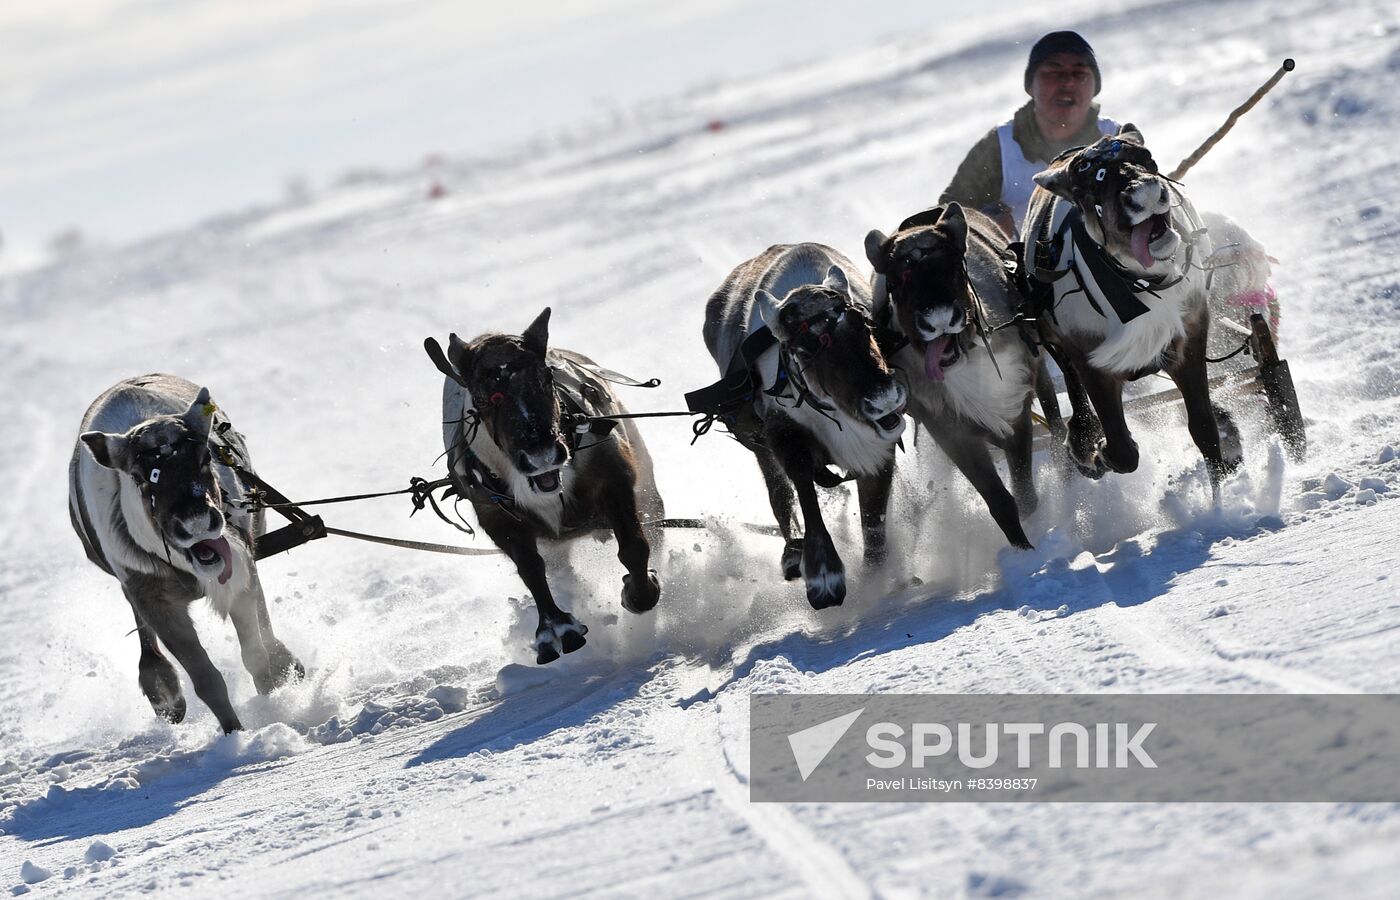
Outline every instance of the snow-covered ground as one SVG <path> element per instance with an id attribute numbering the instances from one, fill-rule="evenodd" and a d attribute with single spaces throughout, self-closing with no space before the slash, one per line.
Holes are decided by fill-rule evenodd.
<path id="1" fill-rule="evenodd" d="M 915 35 L 550 134 L 497 156 L 323 192 L 301 204 L 240 215 L 0 281 L 0 554 L 0 884 L 42 895 L 238 891 L 260 895 L 909 895 L 1393 895 L 1400 812 L 1394 805 L 749 804 L 747 698 L 752 692 L 1394 692 L 1400 689 L 1400 602 L 1394 582 L 1400 477 L 1399 168 L 1388 151 L 1400 122 L 1400 11 L 1391 2 L 1196 2 L 1115 5 L 1108 11 Z M 249 440 L 262 475 L 295 497 L 392 488 L 437 469 L 440 378 L 420 349 L 423 336 L 519 329 L 550 304 L 554 340 L 663 387 L 627 396 L 636 409 L 672 409 L 714 373 L 699 336 L 704 300 L 732 266 L 774 242 L 824 240 L 859 260 L 862 236 L 932 201 L 968 145 L 1018 103 L 1026 43 L 1054 25 L 1086 31 L 1105 69 L 1105 111 L 1139 125 L 1162 162 L 1181 158 L 1288 55 L 1299 67 L 1187 180 L 1196 204 L 1234 214 L 1277 255 L 1284 342 L 1311 431 L 1308 461 L 1288 464 L 1254 417 L 1246 417 L 1247 465 L 1213 509 L 1186 429 L 1169 417 L 1136 423 L 1144 464 L 1133 476 L 1061 483 L 1047 460 L 1038 469 L 1044 502 L 1028 529 L 1037 551 L 1011 552 L 969 489 L 925 443 L 902 459 L 894 503 L 896 551 L 886 572 L 858 573 L 845 607 L 816 614 L 777 572 L 778 544 L 727 526 L 768 517 L 754 463 L 717 434 L 690 446 L 685 420 L 645 424 L 670 515 L 716 517 L 710 533 L 672 533 L 657 554 L 667 588 L 657 612 L 640 618 L 619 610 L 620 571 L 611 544 L 573 543 L 553 568 L 559 596 L 590 625 L 588 647 L 545 668 L 531 664 L 532 607 L 505 561 L 434 556 L 328 538 L 261 565 L 278 633 L 309 668 L 305 683 L 258 698 L 229 627 L 201 606 L 197 622 L 249 731 L 224 738 L 197 700 L 183 726 L 158 724 L 136 685 L 137 644 L 117 584 L 87 563 L 66 518 L 66 465 L 83 408 L 125 375 L 167 370 L 207 385 Z M 459 535 L 391 498 L 327 510 L 332 525 L 442 542 Z M 854 504 L 837 495 L 830 507 L 847 560 L 858 558 Z"/>

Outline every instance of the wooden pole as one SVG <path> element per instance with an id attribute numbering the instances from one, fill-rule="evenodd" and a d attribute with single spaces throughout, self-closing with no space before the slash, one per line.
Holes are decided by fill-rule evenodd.
<path id="1" fill-rule="evenodd" d="M 1262 97 L 1278 83 L 1286 73 L 1294 70 L 1295 64 L 1293 58 L 1286 58 L 1278 69 L 1248 100 L 1233 111 L 1222 126 L 1218 129 L 1202 144 L 1173 170 L 1168 177 L 1174 180 L 1179 180 L 1211 149 L 1230 131 L 1240 117 L 1254 107 Z"/>

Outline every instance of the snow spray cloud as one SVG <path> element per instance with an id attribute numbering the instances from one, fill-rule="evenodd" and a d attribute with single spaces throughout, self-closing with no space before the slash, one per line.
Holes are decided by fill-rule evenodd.
<path id="1" fill-rule="evenodd" d="M 1400 695 L 785 695 L 751 696 L 750 796 L 753 801 L 1029 802 L 1140 801 L 1169 802 L 1400 802 Z"/>

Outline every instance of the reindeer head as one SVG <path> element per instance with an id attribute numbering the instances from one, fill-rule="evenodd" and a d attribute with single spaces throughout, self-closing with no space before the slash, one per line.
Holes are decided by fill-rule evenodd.
<path id="1" fill-rule="evenodd" d="M 483 428 L 536 492 L 546 494 L 561 490 L 560 469 L 568 462 L 569 452 L 560 430 L 561 409 L 554 388 L 553 373 L 546 359 L 550 310 L 546 307 L 521 336 L 489 334 L 467 344 L 455 334 L 450 335 L 448 358 L 469 393 Z"/>
<path id="2" fill-rule="evenodd" d="M 839 267 L 832 265 L 822 283 L 797 287 L 780 300 L 763 288 L 755 292 L 755 300 L 763 320 L 786 351 L 799 376 L 820 397 L 835 403 L 850 418 L 867 422 L 882 437 L 892 442 L 902 434 L 907 391 L 893 376 L 875 340 L 874 327 L 865 306 L 851 296 L 847 277 Z"/>
<path id="3" fill-rule="evenodd" d="M 1082 215 L 1087 233 L 1124 269 L 1135 274 L 1163 275 L 1184 237 L 1172 226 L 1173 193 L 1144 145 L 1142 136 L 1133 125 L 1124 125 L 1117 135 L 1104 137 L 1093 144 L 1057 159 L 1051 168 L 1034 176 L 1039 186 L 1074 203 Z"/>
<path id="4" fill-rule="evenodd" d="M 198 579 L 226 583 L 232 574 L 232 552 L 224 534 L 225 520 L 221 509 L 222 493 L 210 459 L 209 434 L 215 407 L 206 388 L 201 388 L 193 404 L 181 415 L 164 415 L 145 420 L 122 435 L 93 431 L 79 435 L 96 462 L 130 478 L 142 495 L 154 529 L 170 550 L 184 553 Z"/>
<path id="5" fill-rule="evenodd" d="M 956 202 L 949 204 L 935 224 L 907 229 L 889 237 L 875 229 L 866 236 L 866 254 L 876 273 L 883 275 L 900 329 L 925 357 L 925 374 L 932 380 L 943 381 L 946 370 L 960 363 L 972 345 L 973 329 L 967 326 L 975 317 L 965 261 L 969 226 L 964 209 Z"/>

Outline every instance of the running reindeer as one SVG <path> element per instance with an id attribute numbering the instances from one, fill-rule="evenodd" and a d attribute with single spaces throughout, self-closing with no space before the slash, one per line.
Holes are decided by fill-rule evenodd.
<path id="1" fill-rule="evenodd" d="M 879 563 L 885 554 L 885 519 L 892 479 L 895 444 L 903 432 L 907 390 L 895 380 L 875 339 L 869 290 L 849 277 L 855 264 L 834 250 L 819 244 L 776 245 L 736 268 L 708 301 L 702 335 L 726 382 L 736 373 L 752 395 L 735 421 L 734 434 L 756 456 L 785 544 L 780 563 L 785 579 L 804 578 L 808 602 L 816 609 L 842 604 L 846 591 L 844 566 L 821 516 L 815 486 L 833 487 L 843 479 L 828 468 L 832 463 L 856 475 L 866 563 Z M 799 536 L 793 505 L 794 488 L 805 526 L 805 536 Z"/>
<path id="2" fill-rule="evenodd" d="M 1032 386 L 1037 385 L 1049 422 L 1059 428 L 1059 408 L 1041 359 L 1035 358 L 1015 328 L 995 328 L 1011 322 L 1019 301 L 1000 255 L 1004 234 L 989 217 L 951 202 L 946 209 L 933 209 L 906 220 L 892 237 L 874 229 L 866 238 L 866 254 L 875 271 L 873 287 L 878 315 L 890 301 L 893 325 L 909 342 L 893 356 L 892 363 L 906 374 L 910 389 L 910 412 L 981 495 L 1008 541 L 1017 548 L 1031 548 L 1020 521 L 1034 512 L 1038 503 L 1032 475 Z M 1005 452 L 1016 496 L 1006 490 L 988 448 L 995 445 Z"/>
<path id="3" fill-rule="evenodd" d="M 1210 236 L 1178 185 L 1161 176 L 1137 129 L 1127 124 L 1118 133 L 1063 155 L 1038 175 L 1027 218 L 1024 270 L 1045 288 L 1038 306 L 1040 332 L 1063 369 L 1072 406 L 1067 444 L 1076 465 L 1093 478 L 1107 471 L 1126 473 L 1136 470 L 1140 454 L 1124 420 L 1123 383 L 1163 370 L 1174 380 L 1185 402 L 1189 432 L 1205 460 L 1214 490 L 1242 462 L 1237 432 L 1227 413 L 1212 403 L 1206 369 L 1210 319 L 1206 270 L 1200 263 L 1212 254 Z"/>
<path id="4" fill-rule="evenodd" d="M 239 505 L 246 489 L 229 460 L 251 472 L 246 445 L 210 400 L 209 391 L 170 375 L 150 375 L 122 381 L 101 395 L 87 410 L 69 467 L 70 517 L 91 562 L 117 579 L 134 612 L 140 646 L 139 685 L 157 714 L 177 724 L 187 711 L 178 676 L 159 648 L 162 643 L 186 670 L 200 699 L 213 711 L 225 733 L 241 729 L 224 680 L 201 645 L 188 611 L 191 601 L 207 596 L 217 612 L 233 621 L 244 661 L 258 692 L 265 695 L 290 680 L 304 677 L 304 668 L 274 634 L 254 560 L 254 542 L 263 532 L 263 513 Z M 216 454 L 211 454 L 211 425 L 215 430 Z"/>
<path id="5" fill-rule="evenodd" d="M 487 536 L 510 557 L 535 602 L 539 618 L 535 641 L 537 664 L 549 663 L 584 646 L 587 626 L 557 605 L 550 590 L 537 541 L 605 527 L 612 529 L 618 541 L 618 556 L 628 573 L 623 577 L 622 606 L 634 614 L 651 610 L 660 599 L 661 583 L 648 563 L 651 550 L 647 532 L 657 535 L 664 512 L 648 453 L 631 419 L 624 419 L 610 431 L 611 422 L 594 424 L 594 419 L 627 412 L 606 383 L 595 376 L 596 364 L 580 354 L 547 346 L 550 309 L 546 308 L 520 336 L 488 333 L 467 342 L 452 333 L 446 355 L 433 337 L 424 346 L 446 378 L 443 393 L 443 435 L 455 493 L 470 500 Z"/>

